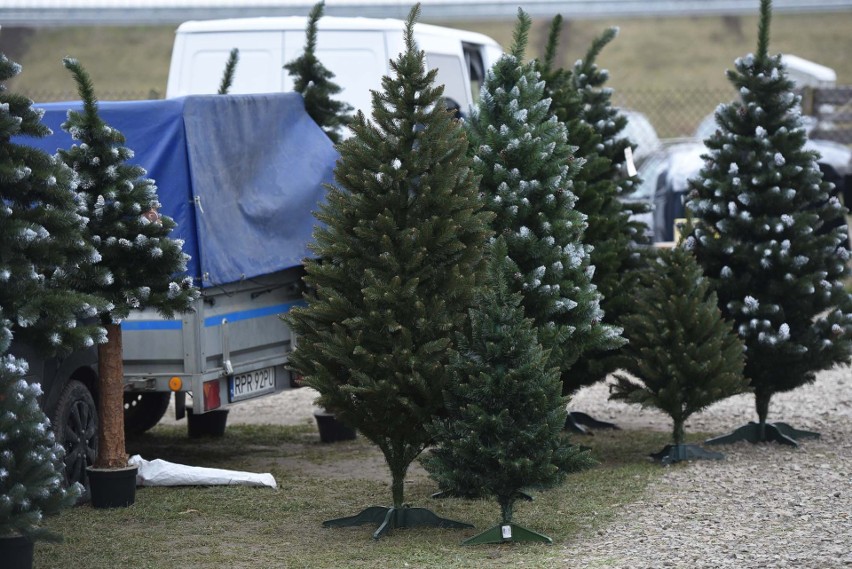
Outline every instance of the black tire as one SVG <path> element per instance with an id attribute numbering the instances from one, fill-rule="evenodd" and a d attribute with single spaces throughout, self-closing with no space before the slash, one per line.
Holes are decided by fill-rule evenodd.
<path id="1" fill-rule="evenodd" d="M 154 427 L 166 413 L 170 403 L 171 393 L 124 393 L 124 406 L 125 410 L 124 417 L 125 431 L 127 435 L 137 435 L 145 432 Z"/>
<path id="2" fill-rule="evenodd" d="M 96 404 L 88 388 L 79 381 L 71 380 L 64 389 L 51 416 L 56 442 L 65 449 L 65 481 L 70 485 L 78 482 L 88 489 L 86 467 L 91 466 L 97 457 L 98 443 L 98 428 L 99 422 Z"/>

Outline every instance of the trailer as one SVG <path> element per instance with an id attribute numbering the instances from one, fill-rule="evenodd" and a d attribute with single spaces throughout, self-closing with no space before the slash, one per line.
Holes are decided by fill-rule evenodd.
<path id="1" fill-rule="evenodd" d="M 125 382 L 126 428 L 132 433 L 150 429 L 163 417 L 174 393 L 177 418 L 183 418 L 187 394 L 191 395 L 190 415 L 199 416 L 294 387 L 293 377 L 285 366 L 296 341 L 281 317 L 302 301 L 302 261 L 308 254 L 317 209 L 325 196 L 325 185 L 331 182 L 338 154 L 324 133 L 306 113 L 301 96 L 295 93 L 185 96 L 166 100 L 103 102 L 98 106 L 105 123 L 125 134 L 126 146 L 135 152 L 133 160 L 157 183 L 162 212 L 178 222 L 172 236 L 183 241 L 183 250 L 191 257 L 187 271 L 202 292 L 192 310 L 174 319 L 164 319 L 151 309 L 136 311 L 122 323 Z M 68 481 L 80 480 L 97 453 L 97 351 L 79 351 L 60 359 L 41 359 L 25 346 L 15 346 L 16 352 L 30 362 L 29 380 L 42 384 L 44 409 L 52 421 L 58 441 L 66 446 Z M 36 104 L 45 111 L 44 122 L 54 133 L 42 140 L 22 139 L 16 141 L 54 153 L 75 143 L 61 128 L 69 109 L 80 109 L 80 102 Z"/>

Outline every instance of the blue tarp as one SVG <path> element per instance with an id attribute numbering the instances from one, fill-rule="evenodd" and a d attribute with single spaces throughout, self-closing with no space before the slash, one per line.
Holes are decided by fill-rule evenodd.
<path id="1" fill-rule="evenodd" d="M 302 98 L 296 92 L 255 95 L 202 95 L 163 100 L 107 102 L 98 103 L 102 119 L 126 137 L 126 146 L 136 153 L 131 162 L 141 165 L 156 183 L 162 212 L 178 222 L 172 236 L 184 240 L 184 251 L 192 257 L 187 271 L 204 288 L 271 273 L 298 265 L 309 253 L 307 248 L 315 221 L 313 213 L 325 196 L 324 184 L 331 183 L 338 154 L 324 133 L 305 112 Z M 80 102 L 35 104 L 45 110 L 44 123 L 53 130 L 53 135 L 43 139 L 17 137 L 15 142 L 40 148 L 52 154 L 75 143 L 61 127 L 69 109 L 81 110 Z"/>

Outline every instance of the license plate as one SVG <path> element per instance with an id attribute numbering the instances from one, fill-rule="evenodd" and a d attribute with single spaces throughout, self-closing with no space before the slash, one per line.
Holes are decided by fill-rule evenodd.
<path id="1" fill-rule="evenodd" d="M 229 401 L 234 402 L 261 396 L 275 392 L 275 371 L 273 367 L 269 367 L 250 372 L 238 374 L 235 374 L 229 381 Z"/>

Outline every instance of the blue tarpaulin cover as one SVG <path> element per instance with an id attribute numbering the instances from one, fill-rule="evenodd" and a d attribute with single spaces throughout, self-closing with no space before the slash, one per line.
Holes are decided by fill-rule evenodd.
<path id="1" fill-rule="evenodd" d="M 313 215 L 326 194 L 324 184 L 331 183 L 338 154 L 329 139 L 304 110 L 303 98 L 294 92 L 253 95 L 197 95 L 164 100 L 99 102 L 99 113 L 105 122 L 125 135 L 127 147 L 136 153 L 131 162 L 142 166 L 156 183 L 162 213 L 175 219 L 177 227 L 171 236 L 184 240 L 184 251 L 192 257 L 187 271 L 204 288 L 272 273 L 298 265 L 310 253 L 307 248 L 316 221 Z M 69 109 L 81 110 L 80 102 L 39 103 L 34 106 L 45 110 L 44 122 L 54 133 L 45 139 L 16 138 L 16 143 L 38 147 L 52 154 L 75 143 L 61 127 Z"/>

